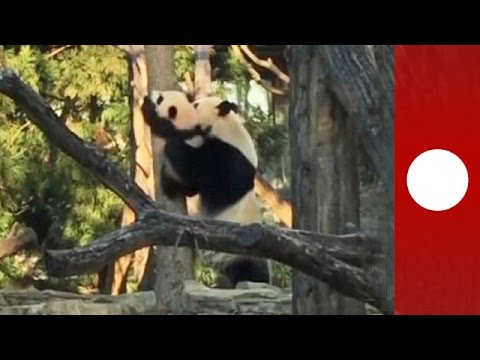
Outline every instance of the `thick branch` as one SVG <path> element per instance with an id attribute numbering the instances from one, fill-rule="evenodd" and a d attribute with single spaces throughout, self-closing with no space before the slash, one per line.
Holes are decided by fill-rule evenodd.
<path id="1" fill-rule="evenodd" d="M 53 276 L 62 277 L 95 272 L 116 259 L 143 247 L 154 245 L 188 247 L 269 258 L 291 266 L 310 275 L 329 283 L 341 293 L 378 305 L 376 290 L 374 279 L 379 271 L 373 266 L 380 251 L 377 240 L 356 234 L 338 236 L 275 228 L 257 224 L 246 226 L 230 223 L 210 220 L 204 221 L 155 209 L 147 212 L 135 223 L 105 236 L 88 247 L 46 252 L 45 259 L 46 270 Z"/>
<path id="2" fill-rule="evenodd" d="M 47 59 L 51 58 L 55 56 L 72 46 L 73 45 L 66 45 L 61 47 L 60 47 L 45 55 L 46 60 Z"/>
<path id="3" fill-rule="evenodd" d="M 292 227 L 292 210 L 291 203 L 288 201 L 283 199 L 280 195 L 261 175 L 257 173 L 255 180 L 255 190 L 256 194 L 260 197 L 262 201 L 270 207 L 284 225 L 290 228 Z"/>
<path id="4" fill-rule="evenodd" d="M 41 96 L 19 79 L 17 75 L 10 69 L 0 70 L 0 92 L 8 96 L 29 116 L 31 121 L 45 134 L 49 141 L 90 171 L 98 178 L 100 182 L 115 193 L 138 214 L 148 208 L 154 206 L 152 200 L 117 166 L 108 159 L 105 153 L 96 147 L 82 141 L 77 135 L 70 131 Z"/>
<path id="5" fill-rule="evenodd" d="M 33 247 L 37 245 L 37 236 L 35 232 L 30 228 L 25 228 L 15 223 L 9 234 L 4 240 L 0 241 L 0 260 L 7 257 L 12 256 L 23 250 Z"/>

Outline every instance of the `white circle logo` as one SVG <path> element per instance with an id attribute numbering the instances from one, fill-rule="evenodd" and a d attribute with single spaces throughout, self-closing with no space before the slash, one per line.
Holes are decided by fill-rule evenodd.
<path id="1" fill-rule="evenodd" d="M 427 210 L 436 211 L 444 211 L 452 208 L 458 204 L 463 198 L 467 192 L 469 179 L 467 169 L 462 160 L 456 155 L 446 150 L 438 149 L 434 149 L 425 152 L 419 155 L 411 164 L 407 175 L 407 184 L 410 195 L 416 203 Z"/>

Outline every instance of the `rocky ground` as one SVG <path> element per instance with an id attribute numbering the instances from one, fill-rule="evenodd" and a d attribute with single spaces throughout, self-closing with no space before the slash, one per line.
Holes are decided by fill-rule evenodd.
<path id="1" fill-rule="evenodd" d="M 83 295 L 49 290 L 41 291 L 33 289 L 26 290 L 6 290 L 0 291 L 0 315 L 156 315 L 156 299 L 154 292 L 142 292 L 117 296 L 93 295 Z M 219 289 L 211 289 L 193 281 L 185 281 L 184 300 L 185 314 L 190 315 L 291 315 L 291 289 L 282 289 L 264 284 L 246 283 L 240 283 L 236 289 L 227 290 Z M 367 308 L 369 314 L 375 314 L 375 309 Z"/>
<path id="2" fill-rule="evenodd" d="M 0 315 L 150 315 L 156 313 L 156 299 L 154 292 L 142 292 L 118 296 L 90 295 L 83 295 L 49 290 L 41 291 L 33 289 L 26 290 L 6 290 L 0 291 Z M 230 290 L 216 289 L 210 289 L 194 281 L 185 281 L 184 297 L 185 313 L 191 315 L 251 315 L 258 314 L 285 315 L 291 313 L 291 292 L 263 284 L 242 283 L 235 289 Z"/>

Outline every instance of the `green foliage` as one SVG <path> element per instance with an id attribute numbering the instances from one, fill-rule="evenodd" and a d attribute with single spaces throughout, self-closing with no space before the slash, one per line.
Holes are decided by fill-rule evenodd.
<path id="1" fill-rule="evenodd" d="M 251 78 L 245 65 L 240 62 L 233 54 L 232 51 L 228 45 L 215 45 L 212 53 L 210 57 L 212 77 L 212 81 L 217 81 L 221 83 L 229 82 L 245 86 Z M 175 59 L 176 73 L 178 81 L 184 81 L 185 77 L 184 77 L 187 72 L 194 78 L 196 56 L 195 55 L 195 45 L 176 45 Z"/>
<path id="2" fill-rule="evenodd" d="M 272 261 L 272 265 L 273 279 L 272 278 L 273 285 L 283 288 L 291 287 L 292 277 L 292 271 L 291 267 L 274 261 Z"/>
<path id="3" fill-rule="evenodd" d="M 199 261 L 196 266 L 195 273 L 195 280 L 204 285 L 210 287 L 214 287 L 218 285 L 218 274 L 212 266 L 205 262 Z M 289 266 L 273 261 L 272 262 L 272 284 L 281 288 L 286 288 L 291 286 L 292 278 L 292 270 Z"/>
<path id="4" fill-rule="evenodd" d="M 20 267 L 15 263 L 15 258 L 8 258 L 0 261 L 0 288 L 10 287 L 13 285 L 12 278 L 20 278 L 23 274 Z"/>
<path id="5" fill-rule="evenodd" d="M 184 81 L 186 73 L 190 73 L 193 80 L 194 76 L 193 76 L 195 69 L 195 52 L 193 46 L 177 45 L 175 51 L 175 63 L 177 80 L 180 82 Z"/>
<path id="6" fill-rule="evenodd" d="M 67 156 L 52 147 L 37 127 L 29 123 L 27 118 L 16 109 L 12 101 L 0 94 L 0 175 L 0 239 L 7 235 L 16 220 L 34 228 L 42 242 L 46 241 L 49 248 L 61 248 L 87 244 L 103 234 L 113 230 L 118 226 L 118 218 L 123 205 L 117 196 L 104 188 L 88 172 Z M 17 46 L 6 49 L 7 63 L 30 85 L 43 96 L 71 130 L 86 141 L 95 141 L 96 129 L 102 128 L 115 145 L 106 150 L 112 158 L 128 170 L 128 146 L 121 146 L 117 143 L 128 144 L 129 119 L 128 90 L 128 69 L 126 60 L 120 50 L 112 46 L 72 46 L 53 56 L 45 56 L 53 48 L 42 46 Z M 3 279 L 19 276 L 10 260 L 0 262 L 0 287 Z"/>
<path id="7" fill-rule="evenodd" d="M 210 287 L 215 287 L 217 284 L 218 273 L 207 263 L 203 261 L 200 261 L 196 264 L 195 269 L 195 280 L 204 285 Z"/>
<path id="8" fill-rule="evenodd" d="M 246 66 L 234 56 L 233 52 L 228 45 L 216 45 L 214 48 L 214 53 L 211 58 L 212 70 L 212 77 L 216 80 L 222 82 L 229 82 L 234 83 L 238 86 L 246 86 L 251 78 Z"/>
<path id="9" fill-rule="evenodd" d="M 272 114 L 267 114 L 259 107 L 250 107 L 244 115 L 246 119 L 246 126 L 253 138 L 256 144 L 257 150 L 259 154 L 259 168 L 262 172 L 271 164 L 278 164 L 285 153 L 285 150 L 288 144 L 288 131 L 286 127 L 287 126 L 274 124 Z"/>

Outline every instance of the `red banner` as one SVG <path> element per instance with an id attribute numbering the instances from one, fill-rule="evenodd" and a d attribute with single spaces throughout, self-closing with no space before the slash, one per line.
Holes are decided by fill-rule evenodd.
<path id="1" fill-rule="evenodd" d="M 480 314 L 480 233 L 477 227 L 480 221 L 480 46 L 396 46 L 395 63 L 395 289 L 396 314 Z M 434 149 L 448 150 L 430 152 L 420 155 Z"/>

